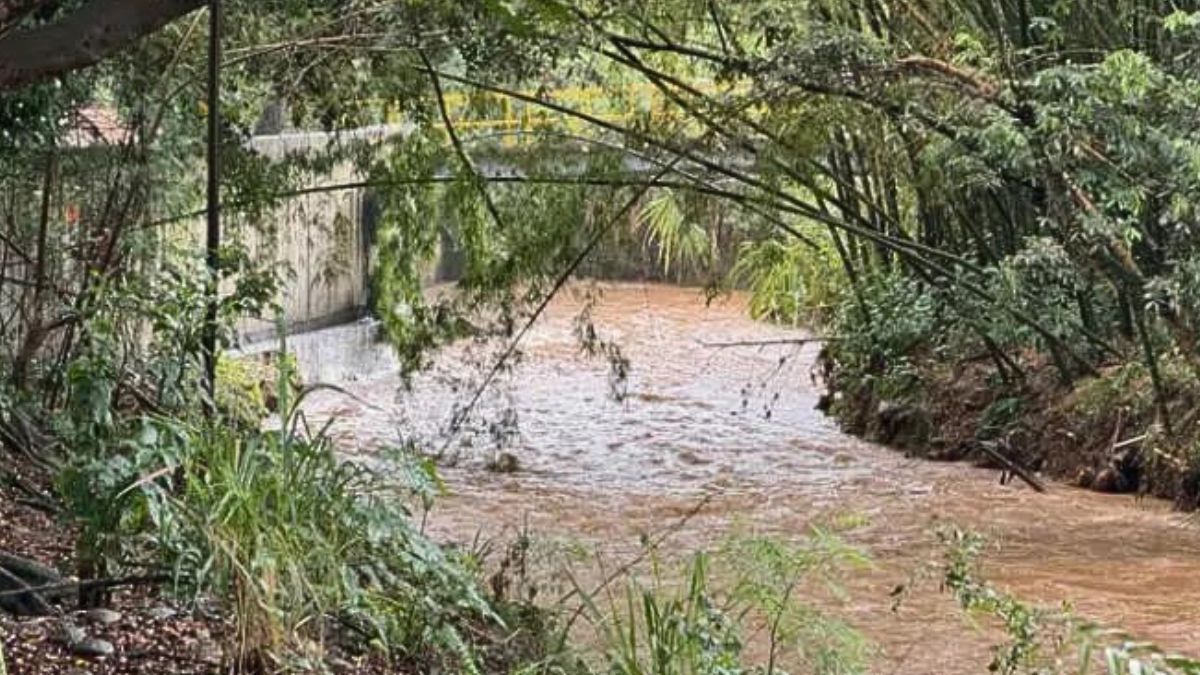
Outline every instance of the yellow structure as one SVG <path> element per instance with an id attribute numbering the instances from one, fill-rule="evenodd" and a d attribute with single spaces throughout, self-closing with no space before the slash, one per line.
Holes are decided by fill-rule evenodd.
<path id="1" fill-rule="evenodd" d="M 588 121 L 535 103 L 492 92 L 478 92 L 450 91 L 445 94 L 446 107 L 455 130 L 464 136 L 496 135 L 501 143 L 512 146 L 536 138 L 536 132 L 556 131 L 582 135 L 594 127 Z M 624 126 L 641 119 L 662 124 L 685 119 L 676 105 L 653 84 L 640 83 L 617 87 L 574 87 L 543 91 L 529 90 L 520 92 L 525 96 L 545 100 L 589 117 Z M 395 105 L 385 106 L 385 121 L 391 125 L 404 121 Z M 708 82 L 690 85 L 707 94 L 719 94 L 723 90 Z"/>

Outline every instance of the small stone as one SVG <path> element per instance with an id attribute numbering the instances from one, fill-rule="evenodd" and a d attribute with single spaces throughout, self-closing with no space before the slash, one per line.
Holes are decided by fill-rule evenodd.
<path id="1" fill-rule="evenodd" d="M 73 623 L 65 622 L 59 625 L 59 629 L 55 632 L 54 639 L 58 642 L 70 647 L 87 639 L 86 631 Z"/>
<path id="2" fill-rule="evenodd" d="M 66 671 L 66 675 L 91 675 L 90 671 L 82 668 L 76 667 L 72 667 Z"/>
<path id="3" fill-rule="evenodd" d="M 84 657 L 106 657 L 111 655 L 115 652 L 115 648 L 113 644 L 105 640 L 94 638 L 86 638 L 69 646 L 73 654 Z"/>
<path id="4" fill-rule="evenodd" d="M 147 616 L 152 619 L 158 621 L 164 621 L 173 618 L 177 613 L 175 609 L 165 606 L 157 606 L 147 610 Z"/>
<path id="5" fill-rule="evenodd" d="M 102 625 L 110 625 L 118 623 L 123 618 L 121 613 L 110 609 L 98 608 L 88 610 L 84 614 L 84 618 L 90 622 Z"/>

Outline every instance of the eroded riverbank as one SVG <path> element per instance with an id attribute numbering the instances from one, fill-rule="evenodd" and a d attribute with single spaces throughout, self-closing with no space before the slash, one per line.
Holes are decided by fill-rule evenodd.
<path id="1" fill-rule="evenodd" d="M 799 537 L 813 521 L 850 512 L 866 523 L 846 536 L 873 556 L 874 566 L 850 580 L 850 600 L 837 610 L 876 642 L 881 651 L 874 672 L 935 673 L 984 672 L 995 634 L 974 632 L 951 602 L 929 584 L 895 613 L 889 593 L 938 551 L 933 528 L 949 521 L 984 532 L 996 543 L 985 565 L 990 577 L 1029 601 L 1074 603 L 1080 613 L 1180 651 L 1200 654 L 1200 584 L 1200 531 L 1162 504 L 1056 486 L 1043 496 L 1017 485 L 998 485 L 996 473 L 960 464 L 933 464 L 845 436 L 813 407 L 821 390 L 809 373 L 818 347 L 786 344 L 715 346 L 719 344 L 789 340 L 804 334 L 746 319 L 742 297 L 719 300 L 707 306 L 700 291 L 660 286 L 609 285 L 591 314 L 600 333 L 620 345 L 631 366 L 623 400 L 612 399 L 609 363 L 581 355 L 574 332 L 584 298 L 578 292 L 560 297 L 528 338 L 524 358 L 481 403 L 482 423 L 470 426 L 445 448 L 463 460 L 444 472 L 451 492 L 432 512 L 429 526 L 442 538 L 468 541 L 475 535 L 506 537 L 526 526 L 537 535 L 596 546 L 614 561 L 636 550 L 640 536 L 676 522 L 706 496 L 711 501 L 670 540 L 673 552 L 711 545 L 737 530 Z M 308 378 L 335 380 L 360 400 L 327 391 L 309 401 L 314 416 L 338 415 L 337 432 L 348 451 L 365 453 L 400 440 L 398 429 L 415 429 L 419 440 L 441 447 L 441 435 L 471 386 L 472 363 L 486 363 L 491 351 L 452 349 L 430 372 L 416 377 L 412 391 L 403 391 L 384 347 L 371 342 L 365 329 L 347 326 L 293 340 Z M 520 469 L 502 474 L 484 468 L 500 452 L 511 453 Z"/>

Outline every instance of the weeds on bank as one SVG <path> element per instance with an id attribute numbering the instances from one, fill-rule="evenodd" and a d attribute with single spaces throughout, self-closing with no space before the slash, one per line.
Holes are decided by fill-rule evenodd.
<path id="1" fill-rule="evenodd" d="M 647 581 L 631 575 L 616 587 L 583 599 L 588 618 L 602 635 L 605 671 L 617 675 L 784 675 L 783 662 L 822 675 L 864 673 L 870 648 L 864 638 L 850 626 L 818 610 L 811 602 L 816 594 L 839 594 L 838 578 L 850 569 L 865 564 L 866 558 L 830 532 L 815 528 L 805 540 L 795 545 L 764 537 L 734 537 L 713 553 L 697 553 L 678 570 L 655 561 Z M 754 662 L 746 653 L 748 630 L 766 639 L 766 656 Z"/>
<path id="2" fill-rule="evenodd" d="M 368 470 L 337 459 L 327 437 L 299 438 L 277 431 L 250 438 L 215 430 L 203 430 L 188 439 L 199 450 L 184 459 L 181 495 L 155 494 L 150 508 L 157 528 L 158 546 L 180 580 L 195 592 L 232 598 L 244 653 L 320 657 L 325 641 L 348 632 L 374 648 L 404 661 L 419 661 L 429 653 L 455 654 L 465 672 L 473 671 L 474 658 L 461 629 L 474 622 L 487 623 L 496 618 L 470 578 L 446 554 L 417 531 L 404 504 Z"/>
<path id="3" fill-rule="evenodd" d="M 373 651 L 396 663 L 481 673 L 477 646 L 504 626 L 461 561 L 426 538 L 415 525 L 407 504 L 437 481 L 428 474 L 411 489 L 368 468 L 338 459 L 326 428 L 311 431 L 299 411 L 304 392 L 291 392 L 286 371 L 280 375 L 280 422 L 275 430 L 253 430 L 242 426 L 150 416 L 131 421 L 98 452 L 65 468 L 60 489 L 80 528 L 80 559 L 93 562 L 91 573 L 137 562 L 171 570 L 174 591 L 197 603 L 216 602 L 236 623 L 238 650 L 229 657 L 241 668 L 288 671 L 316 667 L 334 646 L 351 653 Z M 410 461 L 397 474 L 411 476 L 429 465 Z"/>

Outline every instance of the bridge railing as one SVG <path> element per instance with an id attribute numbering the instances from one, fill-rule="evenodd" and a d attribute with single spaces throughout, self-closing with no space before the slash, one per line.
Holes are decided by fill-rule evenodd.
<path id="1" fill-rule="evenodd" d="M 586 134 L 592 127 L 588 121 L 526 101 L 491 92 L 448 91 L 444 96 L 447 111 L 456 132 L 464 136 L 497 134 L 504 145 L 518 145 L 532 142 L 540 131 L 563 131 L 576 134 Z M 589 86 L 560 88 L 548 91 L 522 90 L 523 95 L 544 99 L 603 121 L 613 123 L 628 123 L 642 117 L 652 122 L 675 123 L 687 120 L 674 104 L 652 83 L 639 83 L 616 87 Z M 389 124 L 398 124 L 406 121 L 397 104 L 384 105 L 384 120 Z M 713 83 L 699 82 L 690 85 L 707 94 L 716 94 L 724 91 Z"/>

